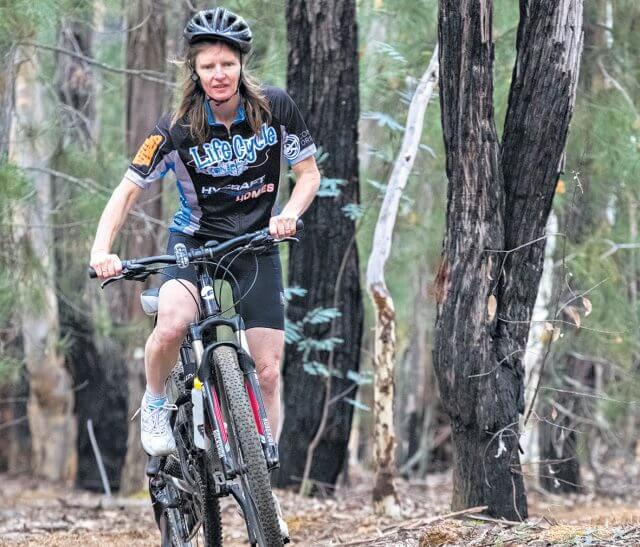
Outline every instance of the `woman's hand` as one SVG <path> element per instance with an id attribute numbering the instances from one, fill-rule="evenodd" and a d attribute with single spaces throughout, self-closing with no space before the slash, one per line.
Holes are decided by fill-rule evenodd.
<path id="1" fill-rule="evenodd" d="M 95 251 L 91 253 L 90 265 L 96 272 L 99 279 L 106 279 L 120 274 L 122 270 L 122 265 L 119 257 L 115 254 L 111 254 L 105 251 Z"/>
<path id="2" fill-rule="evenodd" d="M 282 214 L 274 216 L 270 218 L 269 229 L 271 236 L 278 239 L 294 236 L 296 232 L 296 225 L 298 218 L 296 215 L 283 212 Z"/>

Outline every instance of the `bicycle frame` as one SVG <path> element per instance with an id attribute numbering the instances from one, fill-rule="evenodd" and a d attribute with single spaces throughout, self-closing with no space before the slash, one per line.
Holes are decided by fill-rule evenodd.
<path id="1" fill-rule="evenodd" d="M 242 471 L 234 460 L 228 441 L 228 437 L 220 406 L 217 387 L 212 384 L 211 356 L 215 348 L 221 345 L 231 346 L 236 352 L 239 364 L 245 378 L 245 385 L 268 468 L 273 469 L 279 465 L 278 451 L 268 419 L 254 363 L 249 351 L 242 317 L 238 315 L 228 318 L 222 316 L 217 302 L 213 295 L 213 283 L 205 267 L 195 263 L 198 276 L 198 288 L 203 308 L 204 318 L 189 326 L 188 333 L 190 348 L 184 344 L 181 348 L 181 355 L 185 369 L 185 384 L 190 390 L 196 377 L 201 382 L 205 412 L 205 429 L 204 434 L 210 436 L 221 464 L 225 480 L 231 480 Z M 236 340 L 217 342 L 217 332 L 220 327 L 229 327 L 233 332 Z M 193 350 L 195 360 L 190 360 L 189 349 Z M 204 339 L 215 340 L 204 347 Z M 194 374 L 192 378 L 187 377 L 189 373 Z"/>

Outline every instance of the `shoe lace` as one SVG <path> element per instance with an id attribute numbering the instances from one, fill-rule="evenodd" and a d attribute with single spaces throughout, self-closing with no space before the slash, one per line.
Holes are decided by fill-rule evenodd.
<path id="1" fill-rule="evenodd" d="M 149 413 L 149 420 L 151 424 L 152 433 L 162 432 L 169 424 L 169 420 L 170 412 L 179 410 L 178 409 L 177 405 L 165 401 L 162 406 L 152 407 L 147 404 L 146 406 Z M 142 411 L 142 404 L 136 411 L 129 421 L 133 421 Z"/>

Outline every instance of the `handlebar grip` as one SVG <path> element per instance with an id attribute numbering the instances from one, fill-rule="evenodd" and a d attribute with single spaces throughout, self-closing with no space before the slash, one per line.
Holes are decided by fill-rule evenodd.
<path id="1" fill-rule="evenodd" d="M 94 279 L 98 277 L 97 274 L 97 273 L 93 267 L 89 267 L 88 266 L 87 271 L 89 278 Z"/>
<path id="2" fill-rule="evenodd" d="M 304 223 L 302 219 L 298 219 L 296 223 L 296 231 L 302 231 L 304 228 Z"/>

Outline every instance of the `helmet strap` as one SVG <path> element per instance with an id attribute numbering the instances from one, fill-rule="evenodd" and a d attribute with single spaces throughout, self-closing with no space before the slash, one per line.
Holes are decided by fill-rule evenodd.
<path id="1" fill-rule="evenodd" d="M 209 97 L 209 100 L 217 107 L 218 107 L 226 103 L 232 99 L 235 95 L 239 93 L 239 85 L 236 90 L 231 96 L 226 99 L 220 101 Z"/>

